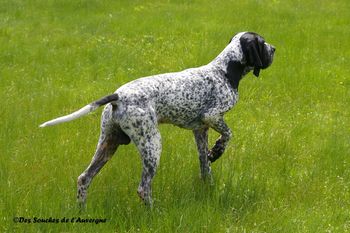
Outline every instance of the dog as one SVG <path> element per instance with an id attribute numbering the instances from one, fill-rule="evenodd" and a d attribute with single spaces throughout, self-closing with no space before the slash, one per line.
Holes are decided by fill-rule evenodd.
<path id="1" fill-rule="evenodd" d="M 232 136 L 232 132 L 223 119 L 223 115 L 231 109 L 238 101 L 238 88 L 240 80 L 250 71 L 258 78 L 261 69 L 265 69 L 271 65 L 274 57 L 275 47 L 265 41 L 263 37 L 254 32 L 242 32 L 235 35 L 223 51 L 212 61 L 207 65 L 178 72 L 155 75 L 134 80 L 118 88 L 115 92 L 89 104 L 79 110 L 68 115 L 51 120 L 40 125 L 40 127 L 49 126 L 73 120 L 89 113 L 106 104 L 102 114 L 101 131 L 96 151 L 89 166 L 77 179 L 77 195 L 78 203 L 82 205 L 86 203 L 87 190 L 93 178 L 112 156 L 120 145 L 127 145 L 132 141 L 137 147 L 142 159 L 143 166 L 141 180 L 137 192 L 141 199 L 148 205 L 152 205 L 151 184 L 158 165 L 161 153 L 161 136 L 158 129 L 158 124 L 169 123 L 193 131 L 199 155 L 201 178 L 206 179 L 212 175 L 210 165 L 222 155 Z M 216 130 L 220 135 L 211 150 L 208 149 L 208 128 Z"/>

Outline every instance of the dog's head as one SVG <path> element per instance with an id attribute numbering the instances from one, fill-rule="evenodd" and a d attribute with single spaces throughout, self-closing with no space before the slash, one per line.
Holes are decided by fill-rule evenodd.
<path id="1" fill-rule="evenodd" d="M 275 47 L 265 42 L 264 38 L 256 33 L 250 32 L 246 32 L 241 35 L 239 39 L 241 46 L 244 58 L 245 66 L 250 67 L 254 70 L 253 72 L 256 77 L 259 77 L 260 69 L 264 69 L 268 67 L 272 64 L 273 59 L 275 50 Z"/>
<path id="2" fill-rule="evenodd" d="M 217 60 L 220 61 L 224 60 L 224 64 L 227 64 L 226 71 L 226 76 L 231 84 L 233 88 L 237 89 L 240 81 L 246 74 L 253 70 L 254 75 L 258 77 L 261 69 L 265 69 L 271 65 L 273 60 L 275 50 L 274 46 L 271 45 L 265 42 L 264 38 L 256 33 L 250 32 L 242 32 L 235 35 L 231 40 L 229 44 L 222 53 L 218 56 Z"/>

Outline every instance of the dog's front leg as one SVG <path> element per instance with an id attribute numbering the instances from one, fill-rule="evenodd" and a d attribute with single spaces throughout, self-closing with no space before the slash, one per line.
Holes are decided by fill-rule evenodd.
<path id="1" fill-rule="evenodd" d="M 211 150 L 209 151 L 208 156 L 209 161 L 213 163 L 215 161 L 223 154 L 227 146 L 229 141 L 232 137 L 232 133 L 230 129 L 224 121 L 223 117 L 221 116 L 217 116 L 219 117 L 214 117 L 210 118 L 207 122 L 209 123 L 210 127 L 214 129 L 216 131 L 222 135 L 217 139 L 217 140 L 215 144 Z"/>
<path id="2" fill-rule="evenodd" d="M 204 129 L 194 130 L 193 131 L 195 138 L 199 155 L 200 167 L 202 180 L 203 179 L 205 180 L 206 178 L 211 176 L 211 170 L 210 165 L 208 159 L 208 128 L 202 128 Z"/>

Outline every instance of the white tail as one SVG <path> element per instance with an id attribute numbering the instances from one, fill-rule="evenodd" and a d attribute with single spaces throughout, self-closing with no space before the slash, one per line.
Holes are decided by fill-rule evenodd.
<path id="1" fill-rule="evenodd" d="M 71 121 L 89 113 L 93 111 L 99 107 L 98 105 L 93 106 L 90 104 L 68 115 L 62 116 L 46 122 L 40 125 L 39 127 L 43 127 L 50 126 L 65 122 Z"/>
<path id="2" fill-rule="evenodd" d="M 39 127 L 44 128 L 42 127 L 50 126 L 65 122 L 71 121 L 87 114 L 95 110 L 99 107 L 108 103 L 118 100 L 118 95 L 116 94 L 113 94 L 106 96 L 92 103 L 87 105 L 80 109 L 68 115 L 63 116 L 46 122 L 40 125 Z"/>

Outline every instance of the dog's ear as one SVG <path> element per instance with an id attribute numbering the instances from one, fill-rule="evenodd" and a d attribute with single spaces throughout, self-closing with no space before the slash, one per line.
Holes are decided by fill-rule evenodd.
<path id="1" fill-rule="evenodd" d="M 247 54 L 246 58 L 249 65 L 254 67 L 254 69 L 253 74 L 257 77 L 258 77 L 260 72 L 260 68 L 263 66 L 261 57 L 260 52 L 260 43 L 258 42 L 258 38 L 255 38 L 255 40 L 249 43 L 247 49 Z"/>
<path id="2" fill-rule="evenodd" d="M 256 77 L 258 77 L 260 72 L 260 69 L 266 68 L 268 62 L 267 61 L 267 54 L 265 50 L 265 43 L 264 39 L 260 36 L 254 33 L 246 33 L 241 36 L 240 41 L 243 53 L 244 53 L 246 60 L 246 65 L 254 67 L 254 71 L 253 72 Z"/>

